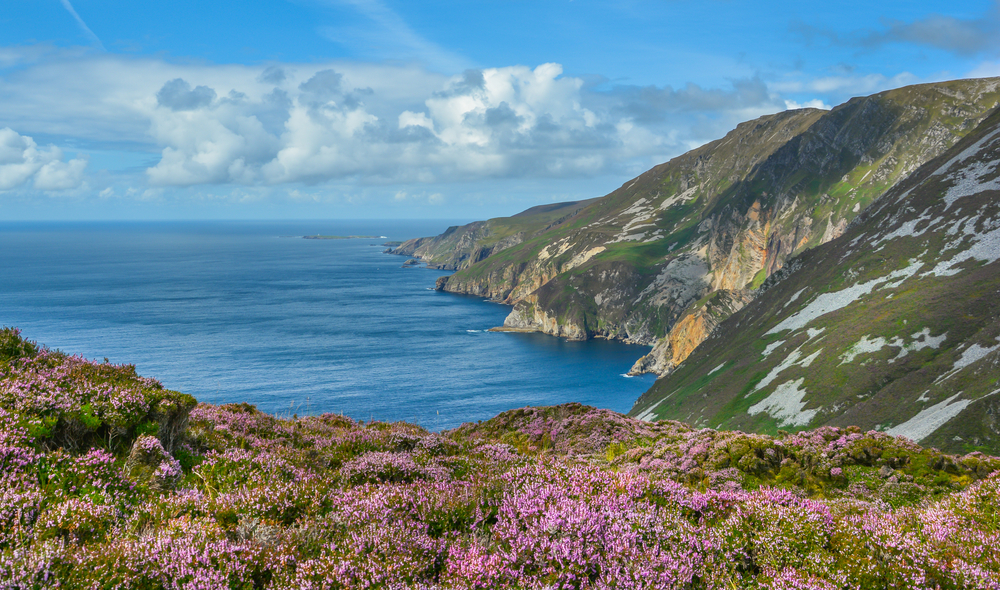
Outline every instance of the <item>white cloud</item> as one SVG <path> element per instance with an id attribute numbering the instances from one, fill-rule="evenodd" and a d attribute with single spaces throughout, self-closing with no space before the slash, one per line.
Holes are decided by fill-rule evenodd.
<path id="1" fill-rule="evenodd" d="M 41 149 L 31 137 L 21 135 L 8 127 L 0 129 L 0 191 L 15 189 L 30 183 L 35 189 L 47 191 L 71 189 L 79 187 L 83 182 L 84 171 L 88 161 L 80 158 L 64 161 L 62 150 L 52 144 Z"/>
<path id="2" fill-rule="evenodd" d="M 806 92 L 816 94 L 832 94 L 838 96 L 859 96 L 916 83 L 920 81 L 917 77 L 907 72 L 903 72 L 889 78 L 881 74 L 830 76 L 821 77 L 802 81 L 790 81 L 774 83 L 769 86 L 773 91 L 793 93 Z"/>
<path id="3" fill-rule="evenodd" d="M 827 109 L 827 93 L 881 90 L 904 83 L 907 75 L 827 78 L 773 84 L 756 77 L 732 81 L 726 88 L 630 86 L 588 87 L 581 78 L 564 75 L 560 64 L 488 68 L 446 77 L 413 64 L 344 62 L 247 65 L 177 64 L 154 58 L 137 58 L 66 50 L 29 48 L 8 48 L 0 52 L 0 125 L 9 124 L 26 133 L 66 139 L 67 144 L 99 143 L 102 149 L 148 153 L 153 162 L 140 177 L 130 170 L 101 184 L 150 188 L 238 185 L 241 189 L 340 183 L 345 194 L 364 186 L 453 183 L 489 179 L 540 179 L 630 175 L 723 135 L 741 121 L 786 109 L 810 106 Z M 79 185 L 86 162 L 54 154 L 21 161 L 36 187 L 50 189 Z M 5 170 L 6 185 L 25 175 L 16 165 Z M 428 193 L 448 194 L 448 190 L 428 186 Z M 793 93 L 800 102 L 783 97 Z"/>
<path id="4" fill-rule="evenodd" d="M 981 63 L 968 73 L 966 77 L 972 78 L 989 77 L 995 77 L 1000 76 L 1000 62 L 996 61 L 986 61 Z"/>
<path id="5" fill-rule="evenodd" d="M 799 103 L 793 100 L 786 100 L 784 101 L 786 108 L 790 110 L 808 108 L 812 108 L 824 110 L 830 110 L 832 107 L 826 104 L 820 99 L 814 99 Z"/>

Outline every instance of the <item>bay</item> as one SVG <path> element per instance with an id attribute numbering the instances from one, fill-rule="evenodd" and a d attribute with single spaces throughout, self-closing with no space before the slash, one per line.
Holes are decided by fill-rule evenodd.
<path id="1" fill-rule="evenodd" d="M 629 378 L 622 376 L 648 348 L 601 340 L 571 342 L 540 334 L 491 333 L 486 329 L 501 325 L 510 308 L 477 298 L 432 291 L 435 279 L 446 272 L 423 268 L 401 268 L 404 258 L 383 253 L 383 242 L 441 233 L 450 223 L 439 221 L 338 220 L 291 222 L 216 222 L 0 223 L 0 324 L 20 327 L 26 337 L 73 354 L 136 365 L 140 374 L 159 379 L 165 386 L 213 403 L 248 402 L 267 412 L 282 415 L 336 412 L 361 420 L 409 420 L 435 431 L 486 418 L 512 408 L 574 401 L 624 412 L 654 382 L 651 376 Z M 306 240 L 303 235 L 372 235 L 386 238 Z"/>

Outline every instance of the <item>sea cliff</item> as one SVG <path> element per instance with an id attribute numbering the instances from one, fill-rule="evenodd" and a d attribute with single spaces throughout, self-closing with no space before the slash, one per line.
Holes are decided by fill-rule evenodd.
<path id="1" fill-rule="evenodd" d="M 655 346 L 649 356 L 637 362 L 632 372 L 671 373 L 724 319 L 751 301 L 764 281 L 784 267 L 794 256 L 839 237 L 862 211 L 924 163 L 940 155 L 979 125 L 1000 102 L 1000 81 L 994 78 L 919 85 L 854 99 L 829 111 L 806 109 L 783 112 L 743 123 L 724 137 L 657 166 L 600 199 L 531 209 L 518 215 L 452 228 L 440 236 L 409 241 L 396 251 L 457 272 L 436 284 L 438 289 L 481 296 L 514 306 L 504 325 L 576 339 L 604 337 Z"/>

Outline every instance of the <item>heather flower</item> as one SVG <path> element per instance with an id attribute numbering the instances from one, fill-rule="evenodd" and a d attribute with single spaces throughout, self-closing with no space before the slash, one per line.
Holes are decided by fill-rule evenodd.
<path id="1" fill-rule="evenodd" d="M 127 366 L 106 365 L 19 344 L 0 362 L 0 590 L 28 588 L 260 588 L 786 588 L 1000 588 L 1000 459 L 976 453 L 956 458 L 883 433 L 828 427 L 774 437 L 693 427 L 676 422 L 647 423 L 577 404 L 509 411 L 483 423 L 436 434 L 406 423 L 363 423 L 329 414 L 284 421 L 245 404 L 195 406 L 188 421 L 182 400 Z"/>

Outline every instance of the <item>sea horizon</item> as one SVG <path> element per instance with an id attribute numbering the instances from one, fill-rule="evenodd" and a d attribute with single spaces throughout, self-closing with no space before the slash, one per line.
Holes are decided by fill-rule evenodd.
<path id="1" fill-rule="evenodd" d="M 0 265 L 8 278 L 1 289 L 0 324 L 19 327 L 26 338 L 70 354 L 136 365 L 139 373 L 209 403 L 250 402 L 266 412 L 281 415 L 335 412 L 360 420 L 411 421 L 432 430 L 450 428 L 522 406 L 578 402 L 623 412 L 654 382 L 652 376 L 622 376 L 649 347 L 602 340 L 572 342 L 542 334 L 500 334 L 487 329 L 501 325 L 510 307 L 474 297 L 433 291 L 435 279 L 447 271 L 401 267 L 406 258 L 383 253 L 383 243 L 436 234 L 459 221 L 442 220 L 176 221 L 118 221 L 0 221 Z M 375 235 L 387 237 L 337 240 L 288 239 L 308 235 Z"/>

